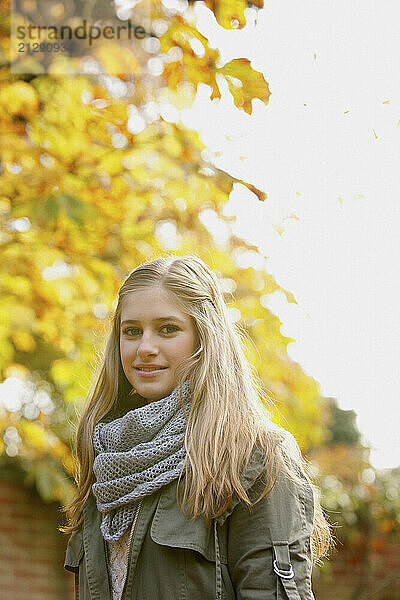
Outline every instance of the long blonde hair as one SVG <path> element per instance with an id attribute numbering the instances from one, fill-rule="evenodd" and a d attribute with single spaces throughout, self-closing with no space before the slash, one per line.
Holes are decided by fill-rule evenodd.
<path id="1" fill-rule="evenodd" d="M 177 385 L 189 380 L 192 393 L 192 405 L 188 420 L 185 442 L 187 457 L 181 506 L 188 516 L 195 517 L 203 514 L 208 521 L 223 514 L 235 496 L 250 506 L 256 502 L 251 502 L 240 480 L 256 445 L 263 450 L 265 472 L 269 474 L 267 485 L 257 502 L 269 492 L 279 469 L 284 467 L 289 475 L 298 480 L 299 469 L 308 480 L 305 463 L 296 444 L 285 443 L 290 435 L 271 422 L 266 405 L 267 393 L 244 355 L 239 328 L 229 321 L 227 309 L 217 277 L 201 259 L 194 255 L 161 257 L 139 266 L 130 274 L 121 287 L 104 356 L 88 394 L 88 401 L 80 419 L 77 432 L 77 490 L 75 498 L 65 510 L 70 521 L 63 531 L 70 532 L 81 526 L 83 507 L 91 491 L 94 454 L 92 440 L 94 426 L 107 415 L 115 415 L 135 407 L 131 387 L 122 369 L 119 350 L 121 313 L 124 300 L 133 291 L 156 285 L 160 286 L 170 294 L 181 310 L 192 318 L 197 332 L 199 343 L 194 354 L 181 363 L 176 373 Z M 321 508 L 317 489 L 314 485 L 314 530 L 312 538 L 314 559 L 325 555 L 331 542 L 330 530 Z"/>

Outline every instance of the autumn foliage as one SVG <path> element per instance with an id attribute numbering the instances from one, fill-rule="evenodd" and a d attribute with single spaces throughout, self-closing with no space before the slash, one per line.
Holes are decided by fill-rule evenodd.
<path id="1" fill-rule="evenodd" d="M 152 18 L 163 22 L 163 34 L 133 45 L 99 42 L 90 57 L 37 56 L 29 73 L 10 73 L 10 15 L 6 5 L 0 15 L 0 164 L 0 265 L 0 342 L 1 352 L 0 447 L 4 472 L 16 470 L 27 482 L 36 486 L 45 500 L 66 501 L 71 495 L 73 468 L 71 445 L 77 408 L 83 403 L 121 281 L 139 262 L 163 252 L 196 252 L 217 272 L 233 315 L 249 338 L 247 352 L 271 396 L 271 410 L 279 421 L 293 432 L 306 452 L 329 442 L 330 406 L 320 395 L 318 383 L 289 358 L 286 347 L 292 340 L 280 333 L 281 320 L 267 308 L 269 294 L 281 289 L 289 302 L 296 302 L 292 294 L 280 287 L 264 266 L 242 266 L 260 259 L 259 249 L 229 233 L 224 242 L 218 241 L 212 223 L 229 230 L 230 219 L 223 211 L 235 185 L 246 186 L 258 201 L 265 201 L 266 195 L 251 184 L 221 170 L 206 159 L 205 147 L 196 131 L 188 130 L 179 119 L 179 110 L 191 106 L 200 83 L 209 86 L 210 102 L 221 97 L 221 77 L 227 84 L 227 90 L 236 108 L 251 114 L 255 97 L 268 105 L 270 90 L 263 74 L 255 70 L 248 59 L 240 56 L 222 65 L 219 53 L 197 29 L 192 2 L 182 11 L 169 10 L 160 2 L 151 2 Z M 207 0 L 206 4 L 222 27 L 235 29 L 245 26 L 247 6 L 262 8 L 262 1 Z M 334 468 L 321 451 L 318 455 L 321 470 Z"/>

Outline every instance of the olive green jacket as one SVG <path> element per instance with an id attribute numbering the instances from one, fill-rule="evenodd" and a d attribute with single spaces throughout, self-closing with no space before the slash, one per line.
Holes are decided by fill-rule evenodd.
<path id="1" fill-rule="evenodd" d="M 143 500 L 135 525 L 131 544 L 128 570 L 122 600 L 314 600 L 311 585 L 312 562 L 310 548 L 310 538 L 313 526 L 313 495 L 311 487 L 306 480 L 303 486 L 291 480 L 282 469 L 271 492 L 250 509 L 242 502 L 234 501 L 225 514 L 208 526 L 203 516 L 190 521 L 181 511 L 176 501 L 176 482 L 171 483 Z M 101 517 L 92 494 L 84 507 L 84 522 L 82 528 L 74 532 L 69 539 L 64 567 L 75 574 L 75 588 L 76 600 L 112 600 L 106 558 L 105 544 L 100 531 Z M 256 499 L 265 485 L 260 478 L 261 469 L 259 457 L 254 453 L 242 482 L 250 497 Z"/>

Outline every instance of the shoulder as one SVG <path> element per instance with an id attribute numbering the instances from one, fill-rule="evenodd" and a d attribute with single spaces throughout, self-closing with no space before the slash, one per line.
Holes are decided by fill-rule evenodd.
<path id="1" fill-rule="evenodd" d="M 242 501 L 236 503 L 227 522 L 229 530 L 228 541 L 228 551 L 229 565 L 234 583 L 240 597 L 251 597 L 252 590 L 257 589 L 265 591 L 267 597 L 275 598 L 277 587 L 284 593 L 282 588 L 277 582 L 277 577 L 283 572 L 281 583 L 293 592 L 293 597 L 312 600 L 311 581 L 312 564 L 311 541 L 314 525 L 314 496 L 312 486 L 302 467 L 302 462 L 297 460 L 298 447 L 293 437 L 283 431 L 282 437 L 278 438 L 276 452 L 280 451 L 289 463 L 277 464 L 275 468 L 268 469 L 265 464 L 263 452 L 260 448 L 253 452 L 249 467 L 252 474 L 259 473 L 247 490 L 251 506 Z M 286 580 L 285 575 L 291 571 L 291 576 Z"/>
<path id="2" fill-rule="evenodd" d="M 308 481 L 304 466 L 304 461 L 298 444 L 294 436 L 288 431 L 274 423 L 269 423 L 262 444 L 258 443 L 253 448 L 248 462 L 242 475 L 241 480 L 245 489 L 250 488 L 255 481 L 268 479 L 269 478 L 282 480 L 285 479 L 285 473 L 300 484 Z M 281 473 L 280 477 L 277 475 Z"/>
<path id="3" fill-rule="evenodd" d="M 228 516 L 234 513 L 242 519 L 252 518 L 254 514 L 268 522 L 279 531 L 285 530 L 289 536 L 298 534 L 301 530 L 308 535 L 313 531 L 314 511 L 314 492 L 313 487 L 304 469 L 304 464 L 299 447 L 293 435 L 283 429 L 276 426 L 272 432 L 271 442 L 272 448 L 272 458 L 277 459 L 273 463 L 266 455 L 266 450 L 256 445 L 241 480 L 250 501 L 250 507 L 242 501 L 235 501 L 231 506 L 228 512 Z"/>

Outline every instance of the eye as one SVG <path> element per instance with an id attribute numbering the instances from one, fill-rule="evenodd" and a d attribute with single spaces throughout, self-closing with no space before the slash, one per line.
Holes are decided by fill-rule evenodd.
<path id="1" fill-rule="evenodd" d="M 165 325 L 161 327 L 162 332 L 168 334 L 174 333 L 179 330 L 179 329 L 180 328 L 175 325 L 168 324 L 170 325 Z"/>
<path id="2" fill-rule="evenodd" d="M 123 334 L 132 337 L 137 335 L 141 332 L 140 331 L 138 328 L 134 327 L 125 327 L 127 328 L 123 329 Z"/>

